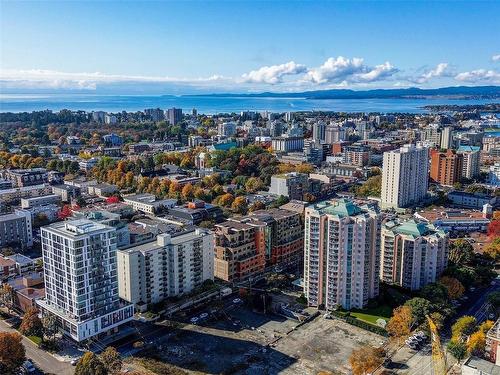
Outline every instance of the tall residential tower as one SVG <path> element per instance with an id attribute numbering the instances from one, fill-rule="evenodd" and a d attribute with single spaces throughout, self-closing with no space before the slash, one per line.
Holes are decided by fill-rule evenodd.
<path id="1" fill-rule="evenodd" d="M 381 193 L 381 204 L 382 208 L 403 208 L 419 202 L 426 196 L 428 185 L 429 160 L 428 149 L 420 144 L 415 145 L 405 145 L 399 149 L 386 152 L 383 155 L 382 182 Z"/>
<path id="2" fill-rule="evenodd" d="M 45 286 L 46 298 L 36 301 L 44 314 L 51 314 L 56 316 L 61 330 L 78 342 L 108 333 L 116 331 L 120 325 L 132 320 L 134 311 L 133 306 L 120 300 L 118 294 L 117 262 L 116 257 L 116 229 L 102 224 L 82 219 L 55 223 L 47 227 L 43 227 L 41 231 Z"/>
<path id="3" fill-rule="evenodd" d="M 310 306 L 323 306 L 327 309 L 333 309 L 337 304 L 346 309 L 366 307 L 369 299 L 376 297 L 379 291 L 380 229 L 381 217 L 376 206 L 359 206 L 348 200 L 343 199 L 336 201 L 325 201 L 307 207 L 305 211 L 304 264 L 304 292 Z"/>

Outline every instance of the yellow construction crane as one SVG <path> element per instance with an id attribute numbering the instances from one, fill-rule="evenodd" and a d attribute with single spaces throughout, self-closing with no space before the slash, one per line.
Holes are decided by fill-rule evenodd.
<path id="1" fill-rule="evenodd" d="M 432 355 L 433 375 L 446 375 L 447 371 L 446 361 L 446 357 L 445 353 L 441 344 L 440 338 L 436 324 L 433 321 L 428 315 L 427 318 L 431 335 Z"/>

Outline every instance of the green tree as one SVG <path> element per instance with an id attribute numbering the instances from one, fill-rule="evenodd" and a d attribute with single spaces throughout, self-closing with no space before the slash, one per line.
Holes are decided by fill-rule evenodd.
<path id="1" fill-rule="evenodd" d="M 260 178 L 256 177 L 250 177 L 245 184 L 245 188 L 247 192 L 252 193 L 257 192 L 255 191 L 261 190 L 264 186 L 264 184 Z"/>
<path id="2" fill-rule="evenodd" d="M 448 292 L 445 286 L 435 283 L 431 283 L 422 288 L 420 294 L 421 296 L 429 301 L 434 305 L 446 305 L 448 302 Z"/>
<path id="3" fill-rule="evenodd" d="M 86 352 L 80 359 L 77 364 L 75 370 L 75 375 L 107 375 L 107 371 L 105 367 L 98 357 L 92 352 Z"/>
<path id="4" fill-rule="evenodd" d="M 474 251 L 472 246 L 469 242 L 464 239 L 459 239 L 451 242 L 449 250 L 449 261 L 457 266 L 463 266 L 471 263 L 474 258 Z"/>
<path id="5" fill-rule="evenodd" d="M 450 341 L 447 346 L 447 349 L 456 359 L 460 361 L 460 360 L 464 359 L 467 354 L 467 348 L 466 344 L 462 342 L 458 342 Z"/>
<path id="6" fill-rule="evenodd" d="M 382 177 L 381 175 L 377 175 L 371 177 L 367 179 L 367 181 L 360 186 L 355 189 L 355 194 L 362 197 L 374 196 L 379 197 L 381 194 L 381 185 Z"/>
<path id="7" fill-rule="evenodd" d="M 500 312 L 500 292 L 493 292 L 489 294 L 488 294 L 487 298 L 493 309 L 498 312 L 499 310 Z"/>
<path id="8" fill-rule="evenodd" d="M 405 306 L 409 306 L 411 309 L 412 315 L 414 322 L 418 324 L 422 324 L 425 320 L 427 315 L 431 313 L 431 302 L 426 299 L 420 297 L 416 297 L 409 300 L 405 303 Z"/>

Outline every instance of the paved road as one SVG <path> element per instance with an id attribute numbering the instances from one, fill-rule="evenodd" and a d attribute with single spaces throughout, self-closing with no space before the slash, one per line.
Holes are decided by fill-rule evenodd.
<path id="1" fill-rule="evenodd" d="M 468 315 L 476 317 L 477 321 L 480 322 L 487 319 L 487 298 L 490 293 L 500 290 L 500 279 L 498 278 L 494 279 L 490 286 L 486 289 L 476 291 L 475 295 L 469 298 L 473 298 L 474 302 L 462 315 Z"/>
<path id="2" fill-rule="evenodd" d="M 74 372 L 74 367 L 70 364 L 66 362 L 60 362 L 50 354 L 40 349 L 30 340 L 24 337 L 22 342 L 25 348 L 26 352 L 26 357 L 30 358 L 38 367 L 46 373 L 51 373 L 59 375 L 72 375 Z M 18 332 L 15 330 L 8 326 L 5 322 L 0 320 L 0 331 L 9 332 Z"/>

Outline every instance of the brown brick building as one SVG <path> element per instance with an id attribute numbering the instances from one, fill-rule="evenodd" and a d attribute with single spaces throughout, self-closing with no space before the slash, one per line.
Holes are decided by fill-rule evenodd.
<path id="1" fill-rule="evenodd" d="M 264 226 L 255 226 L 243 223 L 229 221 L 215 225 L 215 245 L 214 276 L 226 281 L 237 281 L 244 280 L 256 274 L 262 273 L 265 268 L 265 251 Z"/>
<path id="2" fill-rule="evenodd" d="M 300 213 L 277 208 L 273 209 L 255 211 L 244 217 L 236 217 L 215 226 L 215 276 L 226 281 L 238 281 L 263 273 L 266 266 L 288 266 L 301 264 L 303 259 L 303 228 Z"/>
<path id="3" fill-rule="evenodd" d="M 431 180 L 442 185 L 446 185 L 450 186 L 460 181 L 462 177 L 463 161 L 463 156 L 450 149 L 445 152 L 440 152 L 437 150 L 431 150 L 431 161 L 430 176 Z"/>

